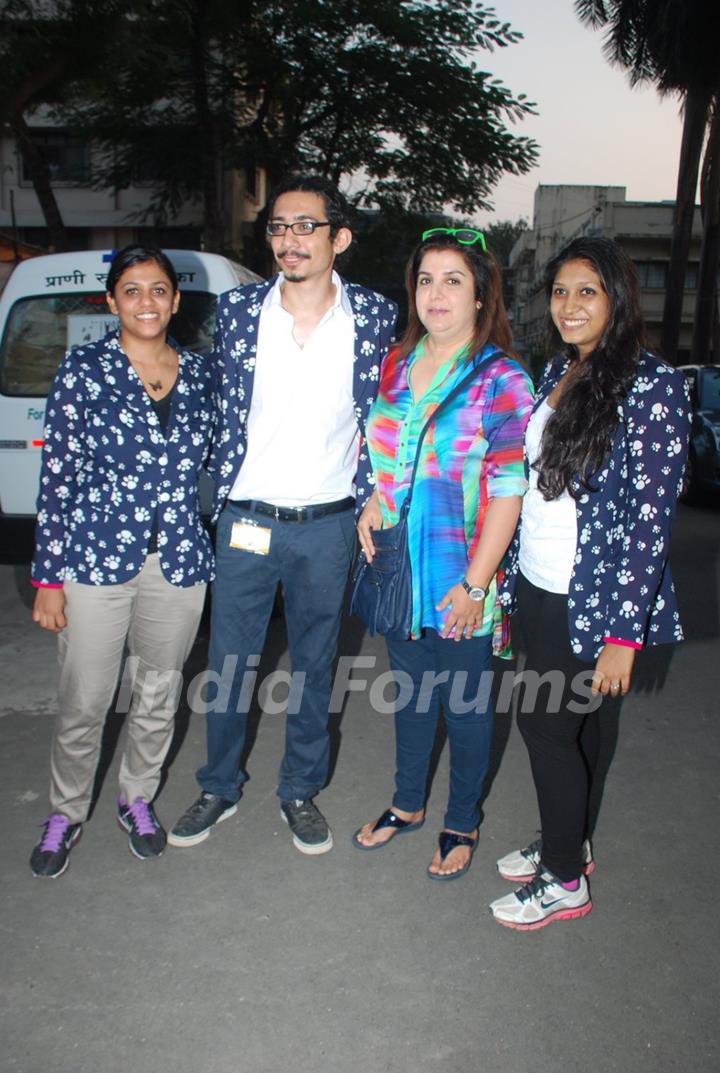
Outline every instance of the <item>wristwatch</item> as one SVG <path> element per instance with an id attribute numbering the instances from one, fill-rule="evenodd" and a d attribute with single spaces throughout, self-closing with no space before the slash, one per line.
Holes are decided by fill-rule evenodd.
<path id="1" fill-rule="evenodd" d="M 461 584 L 464 589 L 471 599 L 476 602 L 480 602 L 484 600 L 488 591 L 480 586 L 473 586 L 468 582 L 467 578 L 463 578 Z"/>

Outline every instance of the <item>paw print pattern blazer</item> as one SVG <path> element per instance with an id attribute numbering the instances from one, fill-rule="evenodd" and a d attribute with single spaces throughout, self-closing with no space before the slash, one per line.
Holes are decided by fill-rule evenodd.
<path id="1" fill-rule="evenodd" d="M 139 572 L 145 561 L 155 513 L 158 508 L 158 552 L 163 575 L 173 586 L 186 587 L 212 580 L 214 562 L 211 544 L 199 514 L 198 475 L 207 459 L 214 421 L 209 360 L 177 347 L 179 362 L 167 439 L 141 381 L 121 348 L 116 331 L 98 342 L 69 350 L 58 370 L 47 403 L 32 579 L 35 585 L 60 586 L 65 579 L 93 585 L 113 585 L 127 581 Z"/>
<path id="2" fill-rule="evenodd" d="M 683 640 L 668 558 L 670 534 L 686 459 L 690 425 L 689 395 L 684 375 L 645 351 L 639 358 L 635 380 L 621 408 L 610 455 L 604 467 L 591 479 L 596 491 L 582 493 L 576 501 L 578 540 L 568 596 L 568 621 L 573 652 L 582 660 L 594 661 L 608 638 L 622 640 L 636 648 Z M 509 553 L 508 573 L 500 600 L 507 609 L 513 609 L 522 516 Z M 549 365 L 538 388 L 535 410 L 550 393 L 568 366 L 560 357 Z"/>
<path id="3" fill-rule="evenodd" d="M 276 281 L 277 275 L 266 282 L 238 287 L 219 296 L 213 362 L 215 399 L 219 423 L 208 468 L 216 481 L 213 520 L 217 519 L 243 463 L 247 440 L 247 421 L 252 395 L 260 314 L 264 300 Z M 376 394 L 380 365 L 391 344 L 397 312 L 396 306 L 381 295 L 358 285 L 342 281 L 352 308 L 355 328 L 353 383 L 353 396 L 356 415 L 362 439 L 355 482 L 358 508 L 362 505 L 373 491 L 372 473 L 365 441 L 365 421 Z"/>

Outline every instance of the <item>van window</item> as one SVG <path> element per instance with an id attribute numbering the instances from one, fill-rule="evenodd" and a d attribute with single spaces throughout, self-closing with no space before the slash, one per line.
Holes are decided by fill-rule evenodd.
<path id="1" fill-rule="evenodd" d="M 18 299 L 11 307 L 0 347 L 0 391 L 3 395 L 46 397 L 59 364 L 69 346 L 95 341 L 116 325 L 118 319 L 111 316 L 106 305 L 104 292 L 76 292 Z M 209 353 L 212 345 L 215 318 L 216 296 L 208 292 L 182 291 L 180 308 L 171 321 L 169 333 L 181 347 L 203 354 Z"/>
<path id="2" fill-rule="evenodd" d="M 720 410 L 720 368 L 711 369 L 706 368 L 698 371 L 698 379 L 697 383 L 700 397 L 699 400 L 699 405 L 701 409 L 715 410 Z"/>

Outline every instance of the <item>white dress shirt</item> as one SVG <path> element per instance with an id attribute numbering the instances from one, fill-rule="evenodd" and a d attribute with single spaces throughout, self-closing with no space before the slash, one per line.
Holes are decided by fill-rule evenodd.
<path id="1" fill-rule="evenodd" d="M 279 506 L 291 507 L 330 502 L 352 495 L 360 437 L 353 403 L 354 321 L 351 307 L 339 276 L 334 271 L 335 301 L 301 347 L 293 336 L 294 317 L 282 306 L 281 275 L 265 299 L 260 316 L 254 384 L 248 420 L 248 436 L 246 456 L 229 496 L 233 500 L 259 499 Z"/>

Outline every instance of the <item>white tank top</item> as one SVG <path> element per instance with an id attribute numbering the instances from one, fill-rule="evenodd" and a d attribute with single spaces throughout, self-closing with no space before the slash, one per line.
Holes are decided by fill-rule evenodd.
<path id="1" fill-rule="evenodd" d="M 539 456 L 542 437 L 547 421 L 554 411 L 544 400 L 531 417 L 526 430 L 526 451 L 530 467 L 529 487 L 523 499 L 520 535 L 519 567 L 524 576 L 535 586 L 554 593 L 567 593 L 577 545 L 577 519 L 575 502 L 566 490 L 555 500 L 546 501 L 537 486 L 537 472 L 531 467 Z"/>

